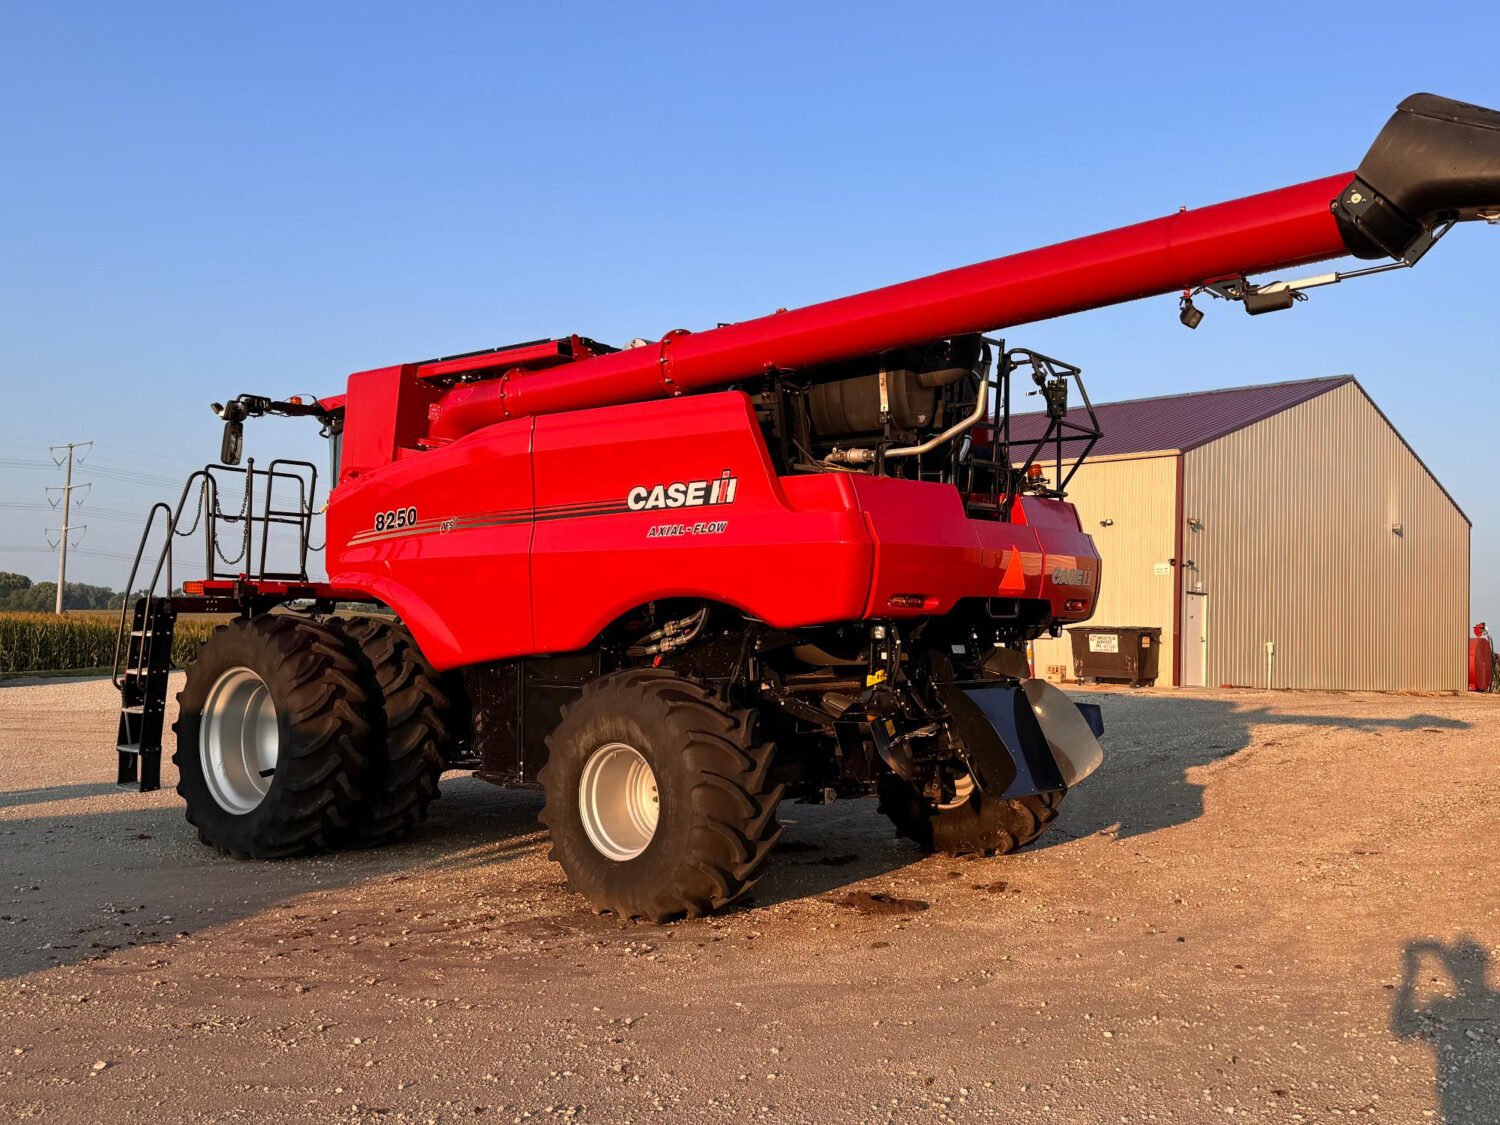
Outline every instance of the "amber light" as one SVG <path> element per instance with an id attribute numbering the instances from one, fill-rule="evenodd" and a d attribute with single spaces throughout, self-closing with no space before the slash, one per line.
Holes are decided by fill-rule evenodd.
<path id="1" fill-rule="evenodd" d="M 1041 465 L 1037 464 L 1031 464 L 1027 470 L 1027 475 L 1030 480 L 1034 481 L 1040 479 L 1043 474 L 1043 469 Z"/>
<path id="2" fill-rule="evenodd" d="M 186 594 L 192 596 L 204 596 L 205 592 L 205 581 L 188 581 L 183 583 L 183 589 Z"/>
<path id="3" fill-rule="evenodd" d="M 1065 602 L 1065 610 L 1070 611 L 1081 611 L 1087 608 L 1088 602 L 1083 599 L 1070 599 Z"/>

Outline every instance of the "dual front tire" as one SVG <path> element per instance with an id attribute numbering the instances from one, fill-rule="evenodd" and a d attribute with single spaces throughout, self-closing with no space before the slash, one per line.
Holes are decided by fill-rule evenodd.
<path id="1" fill-rule="evenodd" d="M 221 625 L 200 648 L 179 698 L 175 762 L 188 817 L 205 843 L 238 858 L 278 858 L 350 844 L 379 844 L 405 835 L 425 817 L 443 767 L 442 749 L 448 738 L 448 700 L 407 634 L 393 623 L 371 620 L 321 622 L 291 615 L 266 615 Z"/>

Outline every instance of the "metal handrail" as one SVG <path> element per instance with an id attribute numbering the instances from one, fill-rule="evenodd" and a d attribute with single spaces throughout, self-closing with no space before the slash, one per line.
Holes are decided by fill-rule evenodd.
<path id="1" fill-rule="evenodd" d="M 142 597 L 145 603 L 143 629 L 148 628 L 164 570 L 168 598 L 173 590 L 173 555 L 175 538 L 192 536 L 202 525 L 204 536 L 204 575 L 210 579 L 244 577 L 246 572 L 229 573 L 219 570 L 215 555 L 218 545 L 219 522 L 242 522 L 241 552 L 237 559 L 249 571 L 256 523 L 262 524 L 258 577 L 266 577 L 270 524 L 290 524 L 299 530 L 298 573 L 272 576 L 307 581 L 307 563 L 316 491 L 317 467 L 310 462 L 277 458 L 264 469 L 257 469 L 252 458 L 243 466 L 210 465 L 189 474 L 175 508 L 161 500 L 150 508 L 125 588 L 112 666 L 112 684 L 120 690 L 129 660 L 128 641 L 136 582 L 159 513 L 165 516 L 166 538 Z M 246 494 L 240 514 L 226 515 L 219 510 L 219 481 L 215 474 L 219 471 L 244 473 Z M 296 482 L 297 509 L 282 510 L 271 507 L 276 478 Z M 184 512 L 197 484 L 197 517 L 186 531 L 181 530 Z M 254 501 L 256 477 L 265 479 L 266 493 L 260 513 L 256 513 Z M 140 658 L 144 659 L 146 646 L 143 642 Z"/>
<path id="2" fill-rule="evenodd" d="M 316 490 L 317 468 L 311 462 L 279 458 L 271 461 L 268 468 L 256 468 L 253 459 L 248 459 L 244 467 L 220 465 L 211 466 L 209 470 L 238 473 L 245 477 L 245 496 L 241 512 L 232 516 L 218 511 L 216 503 L 209 511 L 209 543 L 207 576 L 211 578 L 232 578 L 247 574 L 263 578 L 269 577 L 307 581 L 307 556 L 310 542 Z M 299 537 L 298 569 L 296 573 L 268 573 L 269 528 L 273 524 L 286 524 L 297 528 Z M 240 554 L 235 558 L 245 564 L 245 571 L 237 573 L 222 572 L 213 564 L 211 550 L 218 537 L 219 521 L 244 524 Z M 298 507 L 294 510 L 271 507 L 277 479 L 295 482 Z M 258 569 L 252 569 L 254 542 L 254 527 L 257 523 L 263 526 Z M 258 512 L 255 501 L 255 486 L 257 478 L 263 479 L 266 493 Z M 290 468 L 305 471 L 286 471 Z"/>
<path id="3" fill-rule="evenodd" d="M 122 667 L 121 648 L 129 634 L 129 617 L 136 578 L 159 509 L 166 513 L 167 531 L 162 552 L 159 556 L 145 593 L 146 608 L 143 624 L 152 617 L 152 605 L 164 565 L 166 570 L 168 597 L 173 587 L 172 576 L 173 546 L 186 502 L 195 480 L 202 478 L 199 495 L 199 518 L 186 535 L 196 530 L 203 517 L 203 510 L 211 495 L 215 506 L 217 501 L 217 483 L 206 466 L 191 473 L 184 485 L 175 510 L 164 501 L 159 501 L 151 507 L 123 594 L 120 626 L 117 636 L 112 671 L 112 682 L 117 689 L 121 688 Z M 212 542 L 207 541 L 207 549 L 211 560 Z M 125 653 L 128 659 L 128 643 Z"/>
<path id="4" fill-rule="evenodd" d="M 1053 459 L 1054 473 L 1051 485 L 1036 490 L 1043 495 L 1062 498 L 1082 462 L 1089 456 L 1101 435 L 1095 410 L 1076 367 L 1027 349 L 1006 349 L 1003 340 L 984 340 L 999 352 L 999 361 L 987 384 L 990 392 L 987 416 L 976 430 L 984 433 L 967 447 L 954 443 L 947 472 L 966 494 L 966 502 L 993 509 L 1000 520 L 1007 522 L 1018 495 L 1027 489 L 1029 469 L 1040 460 Z M 1031 368 L 1040 393 L 1045 384 L 1068 381 L 1078 390 L 1086 423 L 1066 416 L 1050 418 L 1043 434 L 1019 440 L 1012 434 L 1010 401 L 1015 370 Z M 1028 450 L 1023 462 L 1014 462 L 1018 447 Z"/>
<path id="5" fill-rule="evenodd" d="M 278 458 L 271 461 L 266 473 L 266 487 L 262 520 L 265 526 L 262 536 L 260 564 L 260 574 L 265 575 L 269 542 L 269 528 L 271 523 L 289 523 L 299 527 L 299 576 L 305 581 L 307 577 L 307 557 L 312 525 L 312 501 L 316 495 L 317 468 L 315 464 L 306 461 Z M 297 486 L 297 508 L 285 511 L 273 510 L 271 506 L 275 483 L 278 478 L 295 482 Z M 305 481 L 301 473 L 278 471 L 278 466 L 292 466 L 308 469 L 308 476 Z"/>
<path id="6" fill-rule="evenodd" d="M 136 578 L 149 536 L 155 523 L 158 509 L 166 514 L 167 532 L 163 553 L 159 556 L 145 597 L 147 605 L 145 619 L 151 618 L 151 601 L 165 561 L 169 592 L 171 588 L 171 564 L 175 522 L 172 510 L 166 502 L 157 502 L 150 509 L 122 600 L 121 618 L 111 668 L 113 685 L 118 690 L 122 689 L 122 643 L 125 649 L 124 655 L 128 658 L 128 646 L 125 642 L 131 633 L 129 616 L 132 610 L 131 600 Z"/>

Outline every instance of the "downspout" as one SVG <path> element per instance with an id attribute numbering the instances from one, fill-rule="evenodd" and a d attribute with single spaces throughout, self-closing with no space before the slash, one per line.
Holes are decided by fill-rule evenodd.
<path id="1" fill-rule="evenodd" d="M 1173 572 L 1174 595 L 1172 615 L 1173 660 L 1172 683 L 1174 687 L 1182 686 L 1183 659 L 1182 646 L 1182 623 L 1184 591 L 1183 581 L 1184 521 L 1185 517 L 1184 498 L 1184 454 L 1179 452 L 1176 458 L 1175 483 L 1175 519 Z"/>

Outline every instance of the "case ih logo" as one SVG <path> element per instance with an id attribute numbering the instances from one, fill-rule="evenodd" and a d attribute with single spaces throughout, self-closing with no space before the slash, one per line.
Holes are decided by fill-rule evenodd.
<path id="1" fill-rule="evenodd" d="M 718 479 L 636 486 L 628 492 L 626 501 L 628 509 L 635 511 L 729 504 L 734 502 L 738 479 L 727 468 Z"/>

